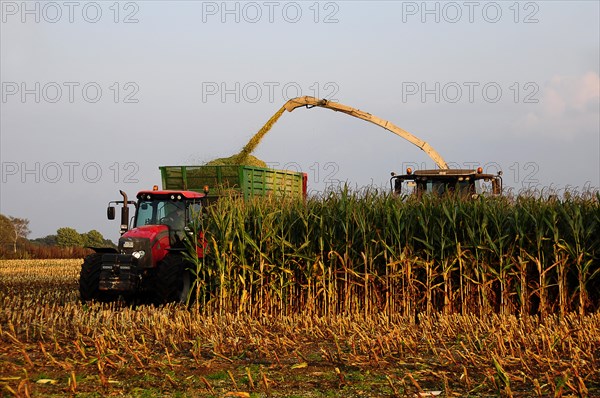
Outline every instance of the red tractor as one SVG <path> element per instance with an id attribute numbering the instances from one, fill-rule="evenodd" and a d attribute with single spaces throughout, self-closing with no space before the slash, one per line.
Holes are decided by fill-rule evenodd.
<path id="1" fill-rule="evenodd" d="M 156 303 L 177 302 L 186 302 L 189 293 L 192 288 L 195 274 L 191 269 L 192 263 L 186 260 L 185 236 L 192 236 L 194 232 L 188 227 L 193 217 L 199 217 L 207 192 L 203 193 L 190 191 L 160 190 L 155 186 L 153 190 L 141 191 L 137 194 L 137 201 L 129 201 L 126 194 L 122 191 L 123 201 L 110 201 L 106 216 L 111 220 L 115 218 L 115 204 L 121 204 L 121 235 L 117 249 L 109 248 L 92 248 L 95 252 L 85 258 L 80 275 L 80 294 L 82 300 L 112 301 L 121 297 L 127 299 L 146 297 Z M 129 228 L 129 205 L 135 205 L 135 211 L 132 228 Z M 198 257 L 202 256 L 202 248 L 197 248 Z"/>

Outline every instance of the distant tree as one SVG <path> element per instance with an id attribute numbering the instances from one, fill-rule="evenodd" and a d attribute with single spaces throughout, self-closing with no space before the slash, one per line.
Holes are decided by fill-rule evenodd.
<path id="1" fill-rule="evenodd" d="M 78 233 L 75 229 L 68 227 L 58 228 L 56 236 L 58 237 L 56 239 L 57 245 L 61 247 L 82 247 L 84 243 L 84 240 L 81 234 Z"/>
<path id="2" fill-rule="evenodd" d="M 53 234 L 43 237 L 30 240 L 31 243 L 44 246 L 54 246 L 73 247 L 71 246 L 65 246 L 65 236 L 69 236 L 72 237 L 71 241 L 76 243 L 79 242 L 75 236 L 74 231 L 69 231 L 73 228 L 67 228 L 67 231 L 61 232 L 61 244 L 59 244 L 59 239 L 57 234 Z M 80 235 L 81 239 L 81 246 L 102 247 L 118 247 L 109 239 L 105 239 L 99 231 L 95 230 L 92 230 L 88 232 Z"/>
<path id="3" fill-rule="evenodd" d="M 24 218 L 20 218 L 9 216 L 9 219 L 13 226 L 13 234 L 12 236 L 13 250 L 15 254 L 17 251 L 17 242 L 19 238 L 26 239 L 30 233 L 29 224 L 29 220 Z"/>
<path id="4" fill-rule="evenodd" d="M 52 234 L 44 237 L 38 238 L 31 240 L 30 241 L 30 242 L 46 246 L 56 246 L 57 244 L 57 236 L 56 234 Z"/>
<path id="5" fill-rule="evenodd" d="M 118 248 L 118 247 L 112 240 L 108 239 L 104 239 L 104 243 L 103 247 L 109 247 Z"/>
<path id="6" fill-rule="evenodd" d="M 14 227 L 12 223 L 9 218 L 1 214 L 0 215 L 0 247 L 8 246 L 13 244 L 14 238 Z"/>
<path id="7" fill-rule="evenodd" d="M 18 237 L 25 238 L 26 240 L 27 237 L 31 232 L 29 228 L 29 222 L 31 222 L 27 219 L 14 217 L 9 217 L 18 235 Z"/>
<path id="8" fill-rule="evenodd" d="M 104 237 L 102 235 L 99 231 L 95 230 L 92 230 L 84 234 L 82 234 L 83 240 L 83 244 L 84 246 L 95 247 L 104 247 L 105 245 L 104 241 L 105 241 Z"/>

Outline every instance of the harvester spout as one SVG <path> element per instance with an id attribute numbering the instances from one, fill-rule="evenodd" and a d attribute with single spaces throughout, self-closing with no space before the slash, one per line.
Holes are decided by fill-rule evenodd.
<path id="1" fill-rule="evenodd" d="M 379 126 L 399 136 L 412 143 L 424 151 L 436 164 L 441 169 L 448 169 L 448 165 L 439 153 L 435 150 L 426 142 L 420 139 L 390 122 L 368 113 L 339 103 L 308 96 L 291 99 L 284 104 L 284 108 L 290 113 L 297 108 L 304 106 L 308 108 L 317 107 L 321 107 L 346 114 L 369 122 Z"/>

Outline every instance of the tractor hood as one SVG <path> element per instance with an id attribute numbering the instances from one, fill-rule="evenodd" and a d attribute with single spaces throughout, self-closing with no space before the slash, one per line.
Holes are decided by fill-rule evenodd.
<path id="1" fill-rule="evenodd" d="M 158 261 L 161 261 L 167 253 L 170 246 L 169 239 L 169 228 L 165 225 L 146 225 L 128 230 L 119 240 L 119 252 L 123 254 L 130 254 L 139 259 L 140 266 L 145 267 L 154 267 Z"/>

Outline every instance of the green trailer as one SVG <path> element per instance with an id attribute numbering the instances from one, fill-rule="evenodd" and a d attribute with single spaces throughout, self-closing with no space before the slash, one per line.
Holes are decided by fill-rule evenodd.
<path id="1" fill-rule="evenodd" d="M 268 196 L 277 195 L 304 198 L 307 192 L 307 174 L 290 171 L 243 165 L 204 165 L 202 166 L 161 166 L 162 188 L 166 190 L 185 190 L 202 192 L 208 187 L 208 199 L 213 200 L 224 195 L 239 195 L 246 199 L 257 196 Z"/>

